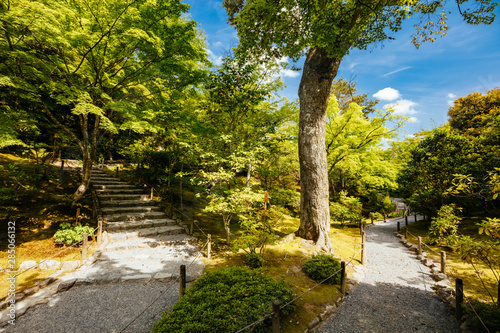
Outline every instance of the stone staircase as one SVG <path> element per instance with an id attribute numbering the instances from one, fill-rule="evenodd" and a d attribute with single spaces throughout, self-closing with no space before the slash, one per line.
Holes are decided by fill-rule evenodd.
<path id="1" fill-rule="evenodd" d="M 98 260 L 82 273 L 80 282 L 87 280 L 88 283 L 133 280 L 165 280 L 176 278 L 179 274 L 179 265 L 186 265 L 188 280 L 192 280 L 201 275 L 204 265 L 198 256 L 198 248 L 193 245 L 198 239 L 185 234 L 185 230 L 177 225 L 176 221 L 167 217 L 145 191 L 145 189 L 131 185 L 95 167 L 92 171 L 91 183 L 96 192 L 101 208 L 103 219 L 103 229 L 107 231 L 108 243 Z"/>

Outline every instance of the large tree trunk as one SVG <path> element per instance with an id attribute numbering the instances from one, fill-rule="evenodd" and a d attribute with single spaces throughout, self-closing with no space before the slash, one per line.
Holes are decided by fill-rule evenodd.
<path id="1" fill-rule="evenodd" d="M 330 222 L 327 160 L 325 138 L 326 114 L 331 85 L 340 64 L 340 59 L 330 58 L 322 48 L 316 47 L 309 50 L 304 64 L 303 73 L 299 88 L 300 107 L 299 138 L 300 179 L 301 195 L 300 226 L 297 235 L 306 239 L 313 240 L 319 248 L 327 252 L 332 252 L 331 242 L 329 238 Z"/>

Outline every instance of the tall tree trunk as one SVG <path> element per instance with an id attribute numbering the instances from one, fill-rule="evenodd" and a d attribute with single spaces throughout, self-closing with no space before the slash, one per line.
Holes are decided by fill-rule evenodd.
<path id="1" fill-rule="evenodd" d="M 81 198 L 89 187 L 90 180 L 91 176 L 91 172 L 93 163 L 90 152 L 87 150 L 88 151 L 83 151 L 83 159 L 82 178 L 81 182 L 75 193 L 73 195 L 73 200 L 76 202 L 81 199 Z"/>
<path id="2" fill-rule="evenodd" d="M 300 227 L 296 234 L 301 237 L 314 241 L 318 247 L 331 254 L 332 248 L 328 233 L 330 229 L 329 202 L 328 179 L 327 160 L 325 138 L 326 114 L 332 82 L 337 73 L 340 63 L 340 59 L 328 57 L 327 53 L 322 48 L 316 47 L 309 50 L 304 65 L 303 73 L 299 88 L 300 107 L 299 138 L 300 179 L 301 195 Z"/>

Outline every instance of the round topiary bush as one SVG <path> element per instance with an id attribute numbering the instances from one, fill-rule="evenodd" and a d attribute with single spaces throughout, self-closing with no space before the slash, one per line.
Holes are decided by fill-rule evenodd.
<path id="1" fill-rule="evenodd" d="M 254 268 L 259 268 L 263 266 L 265 262 L 264 258 L 263 258 L 262 254 L 258 253 L 251 253 L 247 254 L 246 262 L 249 267 Z"/>
<path id="2" fill-rule="evenodd" d="M 337 271 L 340 270 L 341 266 L 340 260 L 330 255 L 321 254 L 319 255 L 314 255 L 304 263 L 303 269 L 307 276 L 316 281 L 321 282 Z M 325 282 L 323 283 L 334 284 L 340 284 L 341 275 L 339 271 L 338 273 Z"/>
<path id="3" fill-rule="evenodd" d="M 186 293 L 170 310 L 165 312 L 160 320 L 154 324 L 153 329 L 154 333 L 179 332 L 234 332 L 254 322 L 272 312 L 272 301 L 277 300 L 283 304 L 293 299 L 294 295 L 294 290 L 283 281 L 274 280 L 271 276 L 263 274 L 257 270 L 252 270 L 247 267 L 218 268 L 212 272 L 204 274 L 199 278 L 187 289 Z M 269 319 L 258 325 L 252 332 L 260 332 L 271 323 Z M 292 309 L 292 304 L 281 310 L 282 315 L 290 313 Z"/>

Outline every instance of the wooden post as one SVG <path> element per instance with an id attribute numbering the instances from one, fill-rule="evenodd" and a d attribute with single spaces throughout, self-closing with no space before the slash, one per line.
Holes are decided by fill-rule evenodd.
<path id="1" fill-rule="evenodd" d="M 151 194 L 150 199 L 153 200 L 154 200 L 154 189 L 155 188 L 151 187 Z"/>
<path id="2" fill-rule="evenodd" d="M 417 222 L 417 214 L 415 214 L 414 217 L 415 221 L 414 219 L 414 222 Z"/>
<path id="3" fill-rule="evenodd" d="M 405 225 L 408 226 L 408 215 L 405 215 Z"/>
<path id="4" fill-rule="evenodd" d="M 83 235 L 82 250 L 81 254 L 82 260 L 86 259 L 87 255 L 87 251 L 88 243 L 87 244 L 88 238 L 88 233 L 84 233 Z"/>
<path id="5" fill-rule="evenodd" d="M 346 293 L 346 287 L 347 283 L 346 278 L 346 266 L 345 261 L 341 261 L 341 291 L 342 295 L 345 295 Z"/>
<path id="6" fill-rule="evenodd" d="M 80 220 L 80 208 L 77 208 L 76 217 L 76 222 L 79 222 Z"/>
<path id="7" fill-rule="evenodd" d="M 398 220 L 397 225 L 397 230 L 399 233 L 400 229 L 400 223 Z"/>
<path id="8" fill-rule="evenodd" d="M 194 231 L 194 218 L 191 218 L 190 229 L 190 235 L 193 235 Z"/>
<path id="9" fill-rule="evenodd" d="M 384 222 L 387 222 L 387 216 L 385 212 L 383 214 Z"/>
<path id="10" fill-rule="evenodd" d="M 441 251 L 441 273 L 446 274 L 446 253 L 445 251 Z"/>
<path id="11" fill-rule="evenodd" d="M 359 226 L 360 230 L 360 234 L 362 235 L 364 231 L 364 225 L 361 219 L 360 222 Z"/>
<path id="12" fill-rule="evenodd" d="M 274 300 L 272 303 L 273 314 L 272 319 L 272 332 L 275 333 L 280 333 L 280 303 L 278 300 Z"/>
<path id="13" fill-rule="evenodd" d="M 185 265 L 181 265 L 180 268 L 180 287 L 179 294 L 181 298 L 185 293 L 186 287 L 186 267 Z"/>
<path id="14" fill-rule="evenodd" d="M 371 224 L 374 224 L 373 212 L 372 214 L 371 212 L 370 216 L 371 220 Z"/>
<path id="15" fill-rule="evenodd" d="M 366 235 L 364 230 L 362 233 L 362 243 L 361 260 L 361 264 L 364 265 L 366 264 L 366 250 L 365 243 Z"/>
<path id="16" fill-rule="evenodd" d="M 207 256 L 209 260 L 211 257 L 211 234 L 208 234 L 207 237 L 208 242 L 207 245 Z"/>
<path id="17" fill-rule="evenodd" d="M 405 231 L 405 239 L 408 240 L 408 229 L 406 226 Z"/>
<path id="18" fill-rule="evenodd" d="M 455 312 L 456 318 L 460 322 L 463 314 L 463 310 L 462 308 L 464 295 L 463 292 L 463 280 L 461 279 L 456 279 L 456 308 Z"/>
<path id="19" fill-rule="evenodd" d="M 61 161 L 61 166 L 60 171 L 63 171 L 64 169 L 64 160 Z"/>
<path id="20" fill-rule="evenodd" d="M 119 173 L 119 166 L 117 166 L 116 169 L 116 176 L 118 179 Z"/>
<path id="21" fill-rule="evenodd" d="M 418 236 L 418 255 L 422 255 L 422 243 L 421 236 Z"/>
<path id="22" fill-rule="evenodd" d="M 98 221 L 97 239 L 97 245 L 100 246 L 102 242 L 102 221 L 100 218 Z"/>

